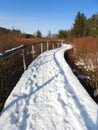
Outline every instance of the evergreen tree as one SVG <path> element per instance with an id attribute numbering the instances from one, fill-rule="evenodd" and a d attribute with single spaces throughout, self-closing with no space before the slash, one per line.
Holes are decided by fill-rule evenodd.
<path id="1" fill-rule="evenodd" d="M 66 30 L 59 30 L 58 37 L 61 38 L 66 38 L 68 33 L 68 31 Z"/>
<path id="2" fill-rule="evenodd" d="M 41 32 L 39 30 L 35 33 L 35 37 L 41 38 L 42 36 Z"/>
<path id="3" fill-rule="evenodd" d="M 91 18 L 88 19 L 87 24 L 87 29 L 88 35 L 96 37 L 97 35 L 98 37 L 98 12 L 97 14 L 93 14 Z"/>
<path id="4" fill-rule="evenodd" d="M 76 16 L 75 20 L 72 31 L 73 31 L 74 36 L 77 37 L 85 36 L 86 34 L 86 29 L 87 21 L 85 15 L 82 13 L 78 12 L 77 16 Z"/>

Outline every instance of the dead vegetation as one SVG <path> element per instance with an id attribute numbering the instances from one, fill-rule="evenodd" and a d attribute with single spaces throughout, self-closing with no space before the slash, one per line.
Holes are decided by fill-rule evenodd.
<path id="1" fill-rule="evenodd" d="M 83 38 L 79 38 L 72 41 L 74 42 L 71 42 L 71 43 L 73 47 L 73 49 L 69 52 L 69 56 L 72 64 L 71 63 L 72 68 L 73 66 L 74 72 L 78 77 L 83 84 L 84 85 L 86 86 L 87 91 L 90 91 L 88 92 L 93 94 L 91 94 L 97 103 L 98 103 L 98 38 L 89 37 L 85 37 Z"/>

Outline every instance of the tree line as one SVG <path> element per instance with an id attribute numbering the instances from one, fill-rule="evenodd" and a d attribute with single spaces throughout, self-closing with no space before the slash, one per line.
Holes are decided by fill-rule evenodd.
<path id="1" fill-rule="evenodd" d="M 83 14 L 85 13 L 78 12 L 75 18 L 74 23 L 71 29 L 69 30 L 59 30 L 58 35 L 59 38 L 76 38 L 88 36 L 98 37 L 98 13 L 94 14 L 89 18 L 87 19 L 85 15 Z"/>
<path id="2" fill-rule="evenodd" d="M 14 29 L 10 30 L 12 29 L 7 29 L 3 27 L 0 27 L 0 36 L 5 35 L 9 35 L 22 38 L 22 37 L 25 38 L 30 38 L 37 37 L 41 38 L 42 36 L 42 32 L 41 34 L 40 30 L 38 30 L 33 34 L 23 33 L 19 30 L 18 29 Z"/>
<path id="3" fill-rule="evenodd" d="M 85 18 L 87 17 L 83 14 L 85 13 L 78 12 L 75 18 L 74 23 L 71 29 L 67 30 L 66 29 L 62 30 L 59 30 L 57 34 L 51 34 L 51 31 L 49 31 L 46 37 L 50 37 L 65 38 L 76 38 L 89 36 L 98 37 L 98 13 L 94 14 L 89 18 Z M 41 38 L 42 36 L 42 34 L 40 30 L 38 30 L 33 34 L 22 33 L 21 31 L 16 29 L 12 29 L 12 30 L 1 27 L 0 28 L 0 35 L 3 34 L 13 35 L 17 37 L 21 37 L 30 38 L 38 37 Z"/>

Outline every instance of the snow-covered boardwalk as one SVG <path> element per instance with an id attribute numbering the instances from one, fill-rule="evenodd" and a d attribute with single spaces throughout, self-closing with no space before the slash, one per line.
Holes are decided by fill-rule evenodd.
<path id="1" fill-rule="evenodd" d="M 70 68 L 64 59 L 64 51 L 72 47 L 70 45 L 66 45 L 54 50 L 48 51 L 42 54 L 36 59 L 34 60 L 22 76 L 20 80 L 5 103 L 5 106 L 1 114 L 0 121 L 0 130 L 98 130 L 98 107 L 96 103 L 95 103 L 84 89 L 72 72 Z"/>

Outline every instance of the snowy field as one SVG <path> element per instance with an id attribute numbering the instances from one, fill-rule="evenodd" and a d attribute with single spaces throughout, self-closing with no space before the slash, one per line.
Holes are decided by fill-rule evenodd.
<path id="1" fill-rule="evenodd" d="M 42 54 L 36 59 L 32 62 L 28 68 L 22 76 L 20 80 L 8 98 L 5 104 L 5 106 L 1 114 L 0 119 L 0 130 L 98 130 L 98 106 L 91 98 L 82 86 L 78 80 L 72 72 L 70 68 L 64 59 L 64 51 L 69 49 L 72 47 L 69 45 L 65 45 L 60 48 L 54 50 L 48 51 Z"/>

